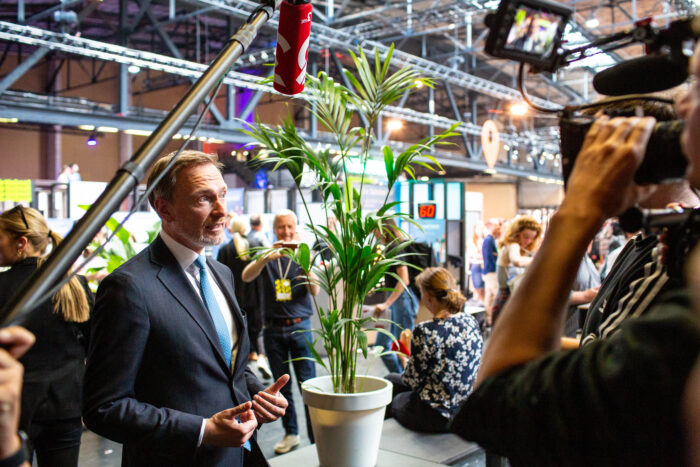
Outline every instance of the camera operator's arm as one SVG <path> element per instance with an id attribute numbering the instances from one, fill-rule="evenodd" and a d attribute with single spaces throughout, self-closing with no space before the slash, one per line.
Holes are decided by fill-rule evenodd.
<path id="1" fill-rule="evenodd" d="M 4 460 L 16 454 L 21 447 L 21 441 L 18 435 L 18 427 L 20 412 L 20 398 L 22 390 L 23 367 L 16 359 L 22 356 L 33 345 L 35 338 L 33 334 L 20 326 L 12 326 L 0 330 L 0 357 L 0 460 Z M 29 462 L 23 462 L 21 466 L 29 466 Z"/>
<path id="2" fill-rule="evenodd" d="M 565 318 L 565 307 L 581 260 L 589 243 L 606 219 L 618 213 L 635 202 L 644 191 L 632 183 L 635 168 L 640 164 L 654 123 L 652 118 L 609 119 L 603 116 L 594 123 L 587 135 L 569 180 L 567 194 L 559 210 L 553 217 L 542 245 L 518 288 L 510 299 L 497 323 L 483 357 L 477 380 L 477 386 L 489 376 L 504 369 L 527 362 L 558 348 Z"/>

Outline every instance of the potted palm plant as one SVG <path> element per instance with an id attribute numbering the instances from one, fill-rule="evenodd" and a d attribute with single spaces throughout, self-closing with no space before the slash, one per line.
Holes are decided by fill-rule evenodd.
<path id="1" fill-rule="evenodd" d="M 318 264 L 307 245 L 302 244 L 296 249 L 283 252 L 308 272 L 313 268 L 317 282 L 329 297 L 327 305 L 313 302 L 320 321 L 320 328 L 312 331 L 315 335 L 314 344 L 320 341 L 327 355 L 326 361 L 311 345 L 312 358 L 330 374 L 304 382 L 303 390 L 304 401 L 309 407 L 321 465 L 374 465 L 376 461 L 384 409 L 391 400 L 391 384 L 384 379 L 357 375 L 357 360 L 360 353 L 367 357 L 369 328 L 390 335 L 385 329 L 375 328 L 376 318 L 363 315 L 363 301 L 394 265 L 406 263 L 405 243 L 395 242 L 382 250 L 374 232 L 383 232 L 388 219 L 412 221 L 408 216 L 396 210 L 398 202 L 388 199 L 392 189 L 402 173 L 413 177 L 415 164 L 434 170 L 441 169 L 434 157 L 425 153 L 456 135 L 454 126 L 442 134 L 426 138 L 396 155 L 388 145 L 381 148 L 387 178 L 386 195 L 382 208 L 375 211 L 364 210 L 361 201 L 365 178 L 364 168 L 372 153 L 374 138 L 373 130 L 384 109 L 418 84 L 431 86 L 432 82 L 408 66 L 389 74 L 393 45 L 383 58 L 375 50 L 373 64 L 361 48 L 357 54 L 350 52 L 357 72 L 344 71 L 352 87 L 337 83 L 324 72 L 306 78 L 309 109 L 334 138 L 338 151 L 316 150 L 299 134 L 290 116 L 275 128 L 262 124 L 259 119 L 245 131 L 260 147 L 259 160 L 275 169 L 286 166 L 299 188 L 305 170 L 313 172 L 326 215 L 337 219 L 334 231 L 312 218 L 303 191 L 299 191 L 309 219 L 308 229 L 315 235 L 317 243 L 326 245 L 333 259 Z M 364 172 L 358 177 L 349 177 L 347 163 L 357 152 Z M 353 121 L 364 122 L 359 126 L 353 126 Z M 347 432 L 355 423 L 355 432 Z"/>

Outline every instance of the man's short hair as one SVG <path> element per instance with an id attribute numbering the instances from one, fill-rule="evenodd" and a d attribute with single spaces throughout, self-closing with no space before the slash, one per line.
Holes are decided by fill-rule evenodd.
<path id="1" fill-rule="evenodd" d="M 185 150 L 179 155 L 177 159 L 172 165 L 165 176 L 160 180 L 155 188 L 149 195 L 149 202 L 155 210 L 155 202 L 156 198 L 162 198 L 168 201 L 172 201 L 173 195 L 177 180 L 178 173 L 183 169 L 195 166 L 207 164 L 214 165 L 219 171 L 224 166 L 218 162 L 216 155 L 204 153 L 200 151 L 190 150 Z M 173 152 L 158 160 L 154 165 L 152 170 L 149 175 L 147 183 L 149 189 L 160 174 L 164 171 L 177 152 Z"/>
<path id="2" fill-rule="evenodd" d="M 263 225 L 262 224 L 262 222 L 260 214 L 251 214 L 249 220 L 250 225 L 255 227 Z"/>
<path id="3" fill-rule="evenodd" d="M 298 220 L 296 215 L 295 212 L 289 209 L 282 209 L 276 213 L 273 222 L 273 227 L 276 227 L 278 219 L 284 217 L 290 217 L 290 216 L 294 218 L 295 224 L 298 224 Z"/>

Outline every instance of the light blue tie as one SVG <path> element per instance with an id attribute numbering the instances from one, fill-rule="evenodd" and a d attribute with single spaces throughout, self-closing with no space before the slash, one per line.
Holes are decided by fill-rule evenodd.
<path id="1" fill-rule="evenodd" d="M 231 368 L 231 361 L 232 349 L 231 336 L 220 308 L 217 302 L 212 288 L 208 278 L 207 270 L 205 266 L 206 262 L 204 256 L 200 256 L 194 261 L 200 272 L 200 278 L 199 283 L 201 295 L 206 308 L 207 308 L 214 323 L 220 344 L 228 367 Z"/>
<path id="2" fill-rule="evenodd" d="M 201 295 L 205 305 L 209 312 L 213 320 L 224 356 L 228 367 L 231 367 L 232 346 L 230 334 L 222 313 L 214 294 L 210 283 L 209 283 L 205 257 L 201 255 L 194 261 L 199 270 L 200 276 L 199 282 Z M 243 446 L 246 450 L 251 451 L 251 443 L 247 440 Z"/>

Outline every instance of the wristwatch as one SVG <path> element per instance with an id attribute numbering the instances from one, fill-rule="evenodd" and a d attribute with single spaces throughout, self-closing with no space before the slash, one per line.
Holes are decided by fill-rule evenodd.
<path id="1" fill-rule="evenodd" d="M 29 460 L 29 455 L 28 438 L 25 432 L 20 430 L 18 433 L 21 443 L 20 448 L 14 453 L 10 456 L 0 460 L 0 467 L 16 467 L 21 466 L 24 462 Z"/>

